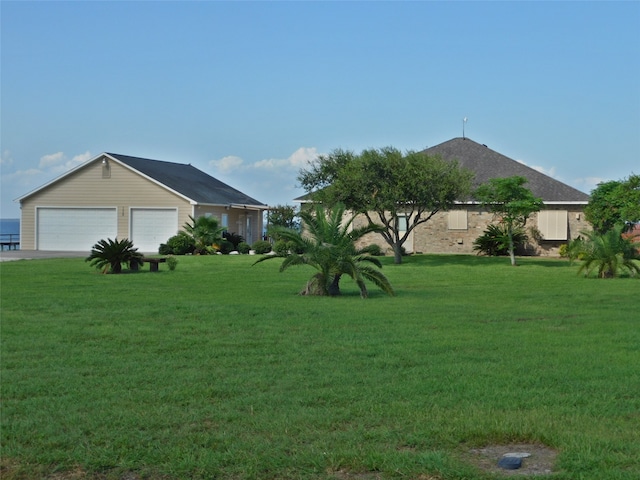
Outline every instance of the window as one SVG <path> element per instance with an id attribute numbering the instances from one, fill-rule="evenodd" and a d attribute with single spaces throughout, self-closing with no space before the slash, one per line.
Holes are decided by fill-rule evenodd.
<path id="1" fill-rule="evenodd" d="M 448 230 L 468 230 L 467 217 L 467 210 L 450 210 L 448 213 Z"/>
<path id="2" fill-rule="evenodd" d="M 538 212 L 538 228 L 544 240 L 567 240 L 568 236 L 568 212 L 565 210 L 546 210 Z"/>
<path id="3" fill-rule="evenodd" d="M 228 228 L 228 214 L 224 213 L 221 216 L 221 228 L 222 226 L 225 230 L 225 232 Z"/>
<path id="4" fill-rule="evenodd" d="M 407 217 L 406 215 L 402 214 L 396 218 L 397 226 L 399 232 L 406 232 L 408 228 Z"/>

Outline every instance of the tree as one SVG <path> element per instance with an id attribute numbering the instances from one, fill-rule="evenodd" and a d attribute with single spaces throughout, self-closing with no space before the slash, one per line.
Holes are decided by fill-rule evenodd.
<path id="1" fill-rule="evenodd" d="M 525 226 L 527 220 L 531 214 L 540 210 L 543 205 L 542 200 L 534 196 L 531 191 L 524 186 L 527 182 L 527 178 L 520 176 L 514 176 L 505 178 L 494 178 L 476 188 L 475 196 L 484 207 L 488 207 L 506 228 L 509 241 L 508 249 L 512 266 L 516 265 L 514 241 L 513 237 L 516 230 Z"/>
<path id="2" fill-rule="evenodd" d="M 195 246 L 195 253 L 200 254 L 207 254 L 213 245 L 221 243 L 223 239 L 222 234 L 225 228 L 219 227 L 217 219 L 211 216 L 201 216 L 196 219 L 192 216 L 188 216 L 192 223 L 186 223 L 183 228 L 193 238 Z"/>
<path id="3" fill-rule="evenodd" d="M 599 233 L 595 231 L 587 232 L 581 232 L 586 236 L 585 240 L 574 241 L 577 246 L 576 257 L 583 261 L 577 273 L 584 272 L 586 276 L 596 269 L 599 278 L 612 278 L 616 276 L 622 271 L 629 271 L 631 275 L 640 274 L 640 264 L 636 263 L 640 258 L 638 251 L 640 243 L 634 241 L 630 238 L 626 238 L 622 235 L 624 228 L 624 224 L 618 223 L 609 230 L 603 233 Z"/>
<path id="4" fill-rule="evenodd" d="M 85 260 L 97 268 L 101 268 L 105 272 L 109 269 L 111 273 L 117 274 L 122 272 L 122 264 L 132 264 L 143 265 L 143 255 L 136 250 L 138 250 L 129 239 L 118 240 L 102 239 L 93 246 L 90 254 Z"/>
<path id="5" fill-rule="evenodd" d="M 365 216 L 369 225 L 381 225 L 380 233 L 387 244 L 393 249 L 395 264 L 401 264 L 403 245 L 413 230 L 419 225 L 426 222 L 440 211 L 450 208 L 456 200 L 461 200 L 469 194 L 473 173 L 460 167 L 456 162 L 447 162 L 438 157 L 432 157 L 420 152 L 409 151 L 404 154 L 391 146 L 380 149 L 363 150 L 360 155 L 338 149 L 328 155 L 320 156 L 310 168 L 299 172 L 298 181 L 307 192 L 311 192 L 311 198 L 329 206 L 341 203 L 354 212 Z"/>
<path id="6" fill-rule="evenodd" d="M 345 206 L 337 203 L 331 210 L 327 210 L 321 205 L 316 205 L 314 211 L 301 211 L 300 216 L 304 223 L 304 231 L 281 227 L 274 227 L 280 238 L 295 244 L 303 253 L 292 253 L 285 255 L 279 271 L 282 271 L 294 265 L 310 265 L 318 271 L 307 284 L 302 294 L 340 296 L 340 281 L 343 275 L 347 275 L 355 281 L 360 290 L 362 298 L 368 298 L 368 293 L 365 280 L 371 281 L 378 287 L 390 295 L 395 294 L 388 280 L 377 268 L 382 268 L 381 261 L 355 248 L 355 242 L 361 237 L 380 228 L 370 225 L 360 228 L 351 228 L 353 218 L 345 221 Z M 284 257 L 278 256 L 265 256 L 256 261 L 254 265 L 266 260 Z"/>
<path id="7" fill-rule="evenodd" d="M 640 175 L 631 175 L 626 179 L 619 181 L 612 181 L 601 183 L 592 191 L 589 203 L 585 208 L 585 217 L 591 224 L 596 232 L 602 234 L 613 228 L 617 224 L 628 224 L 640 222 Z"/>
<path id="8" fill-rule="evenodd" d="M 274 240 L 279 240 L 273 232 L 274 227 L 292 229 L 296 230 L 300 228 L 299 222 L 297 218 L 298 216 L 295 207 L 287 205 L 277 205 L 273 207 L 270 207 L 267 213 L 267 233 L 272 236 Z"/>

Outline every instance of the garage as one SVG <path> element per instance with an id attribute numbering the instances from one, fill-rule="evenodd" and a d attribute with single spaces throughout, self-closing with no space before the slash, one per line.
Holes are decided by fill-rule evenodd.
<path id="1" fill-rule="evenodd" d="M 99 240 L 109 238 L 114 239 L 117 235 L 117 208 L 68 208 L 38 207 L 37 212 L 36 228 L 37 232 L 37 249 L 55 251 L 90 251 L 92 246 Z"/>
<path id="2" fill-rule="evenodd" d="M 177 234 L 178 230 L 178 210 L 175 208 L 131 208 L 131 239 L 135 247 L 141 252 L 152 252 L 157 253 L 161 243 L 165 243 L 171 237 Z"/>

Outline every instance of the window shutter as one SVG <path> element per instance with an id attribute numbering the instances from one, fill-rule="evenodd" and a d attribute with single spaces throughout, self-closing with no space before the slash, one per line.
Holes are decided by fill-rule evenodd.
<path id="1" fill-rule="evenodd" d="M 565 210 L 546 210 L 538 212 L 538 228 L 544 240 L 567 240 L 568 236 L 568 212 Z"/>
<path id="2" fill-rule="evenodd" d="M 448 230 L 468 230 L 467 217 L 467 210 L 450 210 L 448 213 Z"/>

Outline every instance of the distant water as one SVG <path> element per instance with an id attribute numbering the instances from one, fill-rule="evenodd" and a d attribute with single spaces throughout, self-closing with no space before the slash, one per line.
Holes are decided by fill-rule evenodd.
<path id="1" fill-rule="evenodd" d="M 9 240 L 9 234 L 18 235 L 20 232 L 20 219 L 0 219 L 0 232 L 2 240 Z M 4 250 L 6 247 L 3 246 L 2 249 Z"/>
<path id="2" fill-rule="evenodd" d="M 0 219 L 0 234 L 20 234 L 20 219 Z"/>

